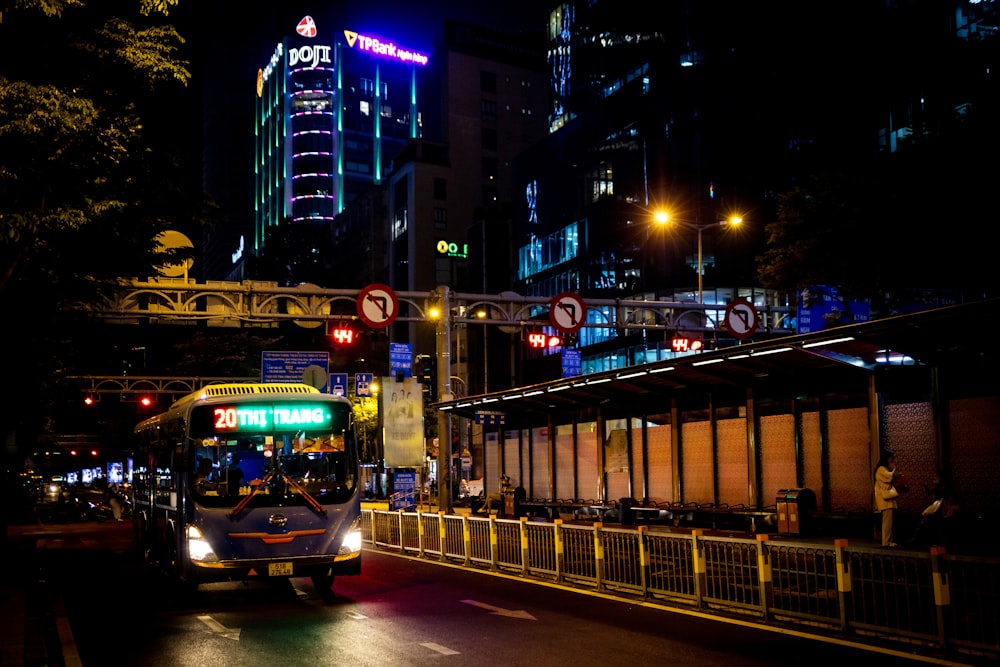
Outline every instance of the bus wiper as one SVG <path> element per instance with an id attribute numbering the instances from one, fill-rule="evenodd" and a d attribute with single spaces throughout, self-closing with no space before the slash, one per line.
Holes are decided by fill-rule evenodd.
<path id="1" fill-rule="evenodd" d="M 321 514 L 326 514 L 326 509 L 310 494 L 290 477 L 286 475 L 282 475 L 282 476 L 292 489 L 299 493 L 314 510 L 315 511 Z"/>
<path id="2" fill-rule="evenodd" d="M 276 473 L 270 472 L 259 485 L 251 485 L 250 493 L 243 497 L 240 501 L 227 515 L 231 517 L 234 517 L 243 511 L 252 498 L 257 492 L 261 488 L 265 487 L 271 480 Z"/>
<path id="3" fill-rule="evenodd" d="M 241 499 L 239 503 L 227 514 L 231 517 L 234 517 L 241 513 L 259 489 L 265 487 L 275 475 L 284 480 L 291 488 L 302 496 L 314 511 L 324 515 L 326 514 L 326 509 L 310 494 L 289 476 L 280 471 L 270 473 L 266 476 L 261 484 L 252 486 L 249 494 Z"/>

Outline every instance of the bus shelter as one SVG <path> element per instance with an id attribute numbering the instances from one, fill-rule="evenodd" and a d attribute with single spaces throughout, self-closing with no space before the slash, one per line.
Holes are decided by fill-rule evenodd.
<path id="1" fill-rule="evenodd" d="M 816 497 L 816 513 L 868 515 L 873 511 L 872 475 L 881 447 L 895 450 L 901 468 L 917 486 L 945 475 L 974 511 L 993 513 L 997 507 L 1000 472 L 1000 394 L 996 387 L 997 356 L 985 333 L 999 302 L 989 299 L 826 329 L 820 332 L 765 340 L 752 340 L 718 350 L 437 403 L 437 408 L 472 425 L 473 456 L 482 462 L 486 493 L 496 492 L 502 474 L 525 489 L 527 500 L 604 508 L 626 499 L 642 506 L 651 503 L 715 508 L 774 509 L 778 492 L 806 488 Z M 928 498 L 921 491 L 900 499 L 903 511 L 919 512 Z"/>

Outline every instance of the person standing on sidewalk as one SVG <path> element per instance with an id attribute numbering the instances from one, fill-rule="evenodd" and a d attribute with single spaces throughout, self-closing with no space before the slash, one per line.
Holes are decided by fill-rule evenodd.
<path id="1" fill-rule="evenodd" d="M 898 493 L 893 485 L 896 473 L 896 462 L 894 453 L 889 450 L 883 450 L 876 467 L 874 478 L 875 509 L 881 513 L 881 531 L 882 547 L 897 547 L 893 534 L 893 520 L 897 502 L 896 497 Z"/>
<path id="2" fill-rule="evenodd" d="M 115 483 L 108 486 L 108 501 L 112 511 L 114 520 L 118 522 L 123 521 L 122 514 L 122 510 L 123 500 L 119 484 Z"/>

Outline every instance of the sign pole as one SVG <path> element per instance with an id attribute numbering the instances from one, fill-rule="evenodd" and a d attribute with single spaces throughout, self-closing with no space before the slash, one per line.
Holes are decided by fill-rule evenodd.
<path id="1" fill-rule="evenodd" d="M 437 396 L 439 401 L 451 400 L 451 383 L 450 342 L 451 322 L 450 293 L 448 286 L 439 286 L 441 316 L 437 322 L 436 337 L 436 346 Z M 438 411 L 437 421 L 438 439 L 438 502 L 439 510 L 449 514 L 453 513 L 451 474 L 452 451 L 451 432 L 451 419 L 450 412 Z"/>

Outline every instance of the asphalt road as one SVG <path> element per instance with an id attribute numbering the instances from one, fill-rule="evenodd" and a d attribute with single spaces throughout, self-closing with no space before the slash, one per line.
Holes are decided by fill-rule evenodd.
<path id="1" fill-rule="evenodd" d="M 39 538 L 36 564 L 48 575 L 48 586 L 65 609 L 73 641 L 70 651 L 82 665 L 347 665 L 358 666 L 472 664 L 497 667 L 567 665 L 578 667 L 670 663 L 674 665 L 790 665 L 817 660 L 878 662 L 881 667 L 922 663 L 956 664 L 870 650 L 859 645 L 815 639 L 799 633 L 760 628 L 736 619 L 723 619 L 636 600 L 627 600 L 505 575 L 490 574 L 366 549 L 362 576 L 338 578 L 333 598 L 319 596 L 308 580 L 203 585 L 194 598 L 186 598 L 141 567 L 128 550 L 130 534 L 127 524 L 100 524 Z"/>

